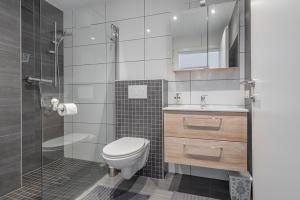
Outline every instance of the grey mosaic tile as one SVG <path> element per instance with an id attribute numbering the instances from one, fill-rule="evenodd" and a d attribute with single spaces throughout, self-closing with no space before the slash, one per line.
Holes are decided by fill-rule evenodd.
<path id="1" fill-rule="evenodd" d="M 148 161 L 146 165 L 138 174 L 143 176 L 147 176 L 157 178 L 163 178 L 164 176 L 163 142 L 163 123 L 162 108 L 167 105 L 167 93 L 168 85 L 165 80 L 139 80 L 135 81 L 117 81 L 115 85 L 116 107 L 116 138 L 127 137 L 142 137 L 150 140 L 150 151 Z M 128 99 L 128 85 L 147 85 L 147 99 Z"/>

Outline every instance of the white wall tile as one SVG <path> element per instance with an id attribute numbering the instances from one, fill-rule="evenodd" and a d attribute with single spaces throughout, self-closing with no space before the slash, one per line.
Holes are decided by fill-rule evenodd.
<path id="1" fill-rule="evenodd" d="M 240 41 L 239 46 L 240 44 L 240 52 L 245 52 L 245 27 L 240 27 L 240 34 L 239 32 L 240 36 L 239 34 L 240 38 L 239 36 Z"/>
<path id="2" fill-rule="evenodd" d="M 104 162 L 104 161 L 101 155 L 104 145 L 100 144 L 84 143 L 75 143 L 73 146 L 73 157 L 76 159 L 84 160 L 89 161 L 100 162 Z"/>
<path id="3" fill-rule="evenodd" d="M 64 157 L 67 158 L 73 158 L 73 145 L 65 145 L 64 148 Z"/>
<path id="4" fill-rule="evenodd" d="M 73 136 L 72 138 L 73 128 L 73 124 L 71 123 L 64 123 L 64 134 L 65 136 L 68 135 L 68 138 L 70 136 L 73 143 Z M 72 144 L 68 144 L 70 145 L 64 145 L 64 157 L 71 158 L 72 158 L 73 154 L 73 148 Z"/>
<path id="5" fill-rule="evenodd" d="M 71 134 L 73 132 L 72 123 L 64 123 L 64 135 Z"/>
<path id="6" fill-rule="evenodd" d="M 180 10 L 188 9 L 189 7 L 189 0 L 146 0 L 146 4 L 145 7 L 146 11 L 146 15 L 151 15 L 155 14 L 168 12 L 172 12 Z"/>
<path id="7" fill-rule="evenodd" d="M 73 92 L 72 85 L 64 85 L 64 102 L 73 102 Z"/>
<path id="8" fill-rule="evenodd" d="M 246 63 L 244 62 L 246 62 L 245 58 L 246 54 L 245 56 L 246 53 L 241 53 L 239 54 L 240 56 L 240 79 L 244 79 L 245 77 L 245 67 Z"/>
<path id="9" fill-rule="evenodd" d="M 65 48 L 72 48 L 73 44 L 73 29 L 64 29 L 64 30 L 66 34 L 66 37 L 65 35 L 63 43 Z"/>
<path id="10" fill-rule="evenodd" d="M 74 50 L 73 54 L 74 52 L 73 61 L 74 65 L 96 64 L 101 63 L 106 63 L 106 45 L 104 44 L 96 44 L 98 45 L 94 45 L 75 47 L 73 48 Z"/>
<path id="11" fill-rule="evenodd" d="M 71 48 L 64 48 L 64 66 L 72 66 L 73 64 L 73 49 Z"/>
<path id="12" fill-rule="evenodd" d="M 211 80 L 207 81 L 192 81 L 191 84 L 191 91 L 223 91 L 236 90 L 240 90 L 241 88 L 240 81 L 238 80 Z"/>
<path id="13" fill-rule="evenodd" d="M 107 106 L 107 123 L 110 124 L 115 124 L 115 104 L 109 104 L 105 105 Z"/>
<path id="14" fill-rule="evenodd" d="M 164 79 L 169 80 L 169 77 L 175 72 L 171 71 L 173 70 L 172 65 L 172 61 L 169 59 L 165 59 L 161 60 L 149 60 L 145 62 L 145 79 L 151 79 L 149 80 L 160 79 Z"/>
<path id="15" fill-rule="evenodd" d="M 171 104 L 176 104 L 176 100 L 174 98 L 176 95 L 176 93 L 180 93 L 180 103 L 178 104 L 190 104 L 191 102 L 190 95 L 191 97 L 190 88 L 190 82 L 188 81 L 184 81 L 186 82 L 168 82 L 168 103 Z"/>
<path id="16" fill-rule="evenodd" d="M 74 134 L 82 134 L 86 135 L 86 139 L 85 139 L 80 142 L 88 143 L 92 143 L 97 144 L 95 143 L 102 144 L 106 144 L 107 139 L 106 136 L 106 124 L 96 124 L 78 123 L 74 123 L 73 126 L 73 130 Z"/>
<path id="17" fill-rule="evenodd" d="M 133 40 L 131 41 L 124 41 L 119 43 L 119 62 L 137 61 L 144 60 L 144 40 Z"/>
<path id="18" fill-rule="evenodd" d="M 105 85 L 107 86 L 107 98 L 106 103 L 115 103 L 115 84 L 111 83 L 113 84 L 109 84 Z"/>
<path id="19" fill-rule="evenodd" d="M 76 103 L 106 103 L 106 84 L 90 84 L 86 85 L 73 85 L 73 101 Z"/>
<path id="20" fill-rule="evenodd" d="M 144 40 L 142 39 L 138 40 L 135 40 L 119 42 L 119 55 L 118 62 L 138 61 L 144 60 Z M 114 43 L 108 43 L 107 48 L 107 58 L 108 62 L 115 62 L 115 52 Z"/>
<path id="21" fill-rule="evenodd" d="M 107 82 L 110 83 L 114 82 L 117 78 L 116 75 L 116 70 L 114 69 L 118 68 L 118 65 L 120 64 L 116 63 L 108 63 L 107 66 Z"/>
<path id="22" fill-rule="evenodd" d="M 73 83 L 105 83 L 106 81 L 106 64 L 99 64 L 95 65 L 91 65 L 75 66 L 73 68 Z"/>
<path id="23" fill-rule="evenodd" d="M 107 21 L 112 21 L 125 19 L 139 17 L 144 16 L 144 1 L 140 0 L 125 0 L 127 1 L 121 0 L 110 0 L 108 1 L 107 2 L 107 9 L 106 14 L 107 12 Z"/>
<path id="24" fill-rule="evenodd" d="M 105 43 L 106 42 L 105 33 L 105 24 L 98 24 L 96 25 L 92 25 L 87 27 L 83 27 L 74 29 L 74 34 L 73 32 L 74 37 L 73 44 L 74 42 L 74 46 L 87 45 L 94 44 Z"/>
<path id="25" fill-rule="evenodd" d="M 164 14 L 155 15 L 147 16 L 146 19 L 145 23 L 146 22 L 145 26 L 146 28 L 145 33 L 146 37 L 153 37 L 169 35 L 171 34 L 171 25 L 170 23 L 171 15 L 170 13 L 166 13 Z"/>
<path id="26" fill-rule="evenodd" d="M 143 80 L 144 78 L 144 61 L 139 61 L 141 62 L 131 62 L 119 63 L 118 76 L 120 81 L 121 80 Z"/>
<path id="27" fill-rule="evenodd" d="M 115 125 L 113 125 L 107 124 L 107 144 L 108 144 L 116 140 L 115 135 Z"/>
<path id="28" fill-rule="evenodd" d="M 104 23 L 105 21 L 105 0 L 99 0 L 95 1 L 89 1 L 84 4 L 84 6 L 82 6 L 74 10 L 73 14 L 74 18 L 74 23 L 75 27 L 79 27 L 88 26 L 93 24 Z"/>
<path id="29" fill-rule="evenodd" d="M 150 38 L 146 39 L 145 44 L 146 44 L 145 51 L 145 56 L 146 60 L 155 59 L 159 59 L 172 58 L 172 38 L 169 36 L 165 37 Z"/>
<path id="30" fill-rule="evenodd" d="M 64 10 L 63 22 L 64 24 L 64 29 L 67 29 L 65 28 L 69 29 L 73 27 L 73 10 L 71 9 L 69 10 Z"/>
<path id="31" fill-rule="evenodd" d="M 191 91 L 191 104 L 200 104 L 201 95 L 208 95 L 206 98 L 206 102 L 207 104 L 224 105 L 236 105 L 240 106 L 244 105 L 244 91 L 242 90 L 225 90 L 223 91 Z"/>
<path id="32" fill-rule="evenodd" d="M 72 84 L 72 67 L 65 67 L 64 70 L 64 84 Z"/>
<path id="33" fill-rule="evenodd" d="M 107 24 L 107 34 L 110 38 L 111 36 L 111 24 L 112 24 L 116 25 L 119 29 L 119 41 L 129 40 L 138 39 L 144 38 L 144 17 L 141 17 L 137 18 L 119 21 L 108 23 Z"/>
<path id="34" fill-rule="evenodd" d="M 147 60 L 146 63 L 146 70 L 145 68 L 146 79 L 153 77 L 157 77 L 164 78 L 169 81 L 189 81 L 191 76 L 190 77 L 191 72 L 188 71 L 184 72 L 185 71 L 179 72 L 174 72 L 174 68 L 172 59 L 162 59 L 160 60 Z M 157 74 L 160 73 L 160 75 Z"/>
<path id="35" fill-rule="evenodd" d="M 73 121 L 76 122 L 96 123 L 106 123 L 106 105 L 104 104 L 77 104 L 78 108 L 78 114 L 74 115 L 73 117 Z"/>
<path id="36" fill-rule="evenodd" d="M 64 117 L 64 122 L 67 123 L 72 123 L 73 121 L 73 116 L 64 116 L 63 119 Z"/>

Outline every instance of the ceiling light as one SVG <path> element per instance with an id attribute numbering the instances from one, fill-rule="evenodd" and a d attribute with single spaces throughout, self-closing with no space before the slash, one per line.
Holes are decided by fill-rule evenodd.
<path id="1" fill-rule="evenodd" d="M 146 29 L 146 32 L 149 33 L 151 32 L 151 29 Z"/>
<path id="2" fill-rule="evenodd" d="M 94 37 L 89 38 L 92 40 L 93 40 L 97 39 Z"/>
<path id="3" fill-rule="evenodd" d="M 211 12 L 211 14 L 215 14 L 216 10 L 214 9 L 212 9 Z"/>
<path id="4" fill-rule="evenodd" d="M 173 20 L 176 21 L 178 19 L 177 16 L 173 16 Z"/>

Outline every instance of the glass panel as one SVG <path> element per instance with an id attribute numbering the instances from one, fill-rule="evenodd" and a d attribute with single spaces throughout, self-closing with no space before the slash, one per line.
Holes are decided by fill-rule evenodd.
<path id="1" fill-rule="evenodd" d="M 22 29 L 21 27 L 22 45 L 22 76 L 23 80 L 22 85 L 22 173 L 23 177 L 22 180 L 23 188 L 28 188 L 32 190 L 34 187 L 34 192 L 31 193 L 32 197 L 38 199 L 41 195 L 41 181 L 42 151 L 41 153 L 42 145 L 42 128 L 41 124 L 42 122 L 42 111 L 40 101 L 40 90 L 39 83 L 34 81 L 28 81 L 32 78 L 37 80 L 41 78 L 41 68 L 40 45 L 40 2 L 36 0 L 21 0 L 21 21 Z"/>
<path id="2" fill-rule="evenodd" d="M 234 0 L 227 0 L 219 3 L 208 5 L 208 52 L 209 68 L 218 68 L 239 67 L 238 60 L 239 55 L 238 55 L 239 21 L 239 13 L 238 2 Z"/>
<path id="3" fill-rule="evenodd" d="M 207 45 L 207 7 L 201 7 L 187 10 L 174 13 L 170 16 L 171 30 L 172 39 L 173 45 L 173 62 L 176 70 L 191 68 L 205 68 L 208 66 Z"/>
<path id="4" fill-rule="evenodd" d="M 75 199 L 104 176 L 107 172 L 107 168 L 103 163 L 101 152 L 104 145 L 113 140 L 114 132 L 114 90 L 115 70 L 118 60 L 118 35 L 118 27 L 105 22 L 105 0 L 76 1 L 62 2 L 63 10 L 57 8 L 54 0 L 41 0 L 41 44 L 42 76 L 43 80 L 50 80 L 53 84 L 41 83 L 42 104 L 43 102 L 42 127 L 43 142 L 42 153 L 43 166 L 42 175 L 42 193 L 43 199 Z M 67 116 L 60 116 L 53 108 L 51 101 L 55 97 L 61 104 L 70 103 L 75 104 L 78 110 L 78 114 Z"/>
<path id="5" fill-rule="evenodd" d="M 63 199 L 57 196 L 60 192 L 58 189 L 64 181 L 68 180 L 70 178 L 64 174 L 64 125 L 63 117 L 59 116 L 58 113 L 52 110 L 51 99 L 55 97 L 58 101 L 63 102 L 63 57 L 64 53 L 63 48 L 63 41 L 64 37 L 63 28 L 63 12 L 52 5 L 45 0 L 40 0 L 40 29 L 41 35 L 40 42 L 41 52 L 40 50 L 41 58 L 41 79 L 46 81 L 40 82 L 40 88 L 43 113 L 42 114 L 42 193 L 42 199 Z"/>

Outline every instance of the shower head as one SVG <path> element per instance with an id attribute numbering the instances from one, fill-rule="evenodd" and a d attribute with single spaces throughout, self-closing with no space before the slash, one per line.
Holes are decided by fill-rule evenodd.
<path id="1" fill-rule="evenodd" d="M 72 33 L 69 33 L 65 31 L 63 32 L 59 32 L 57 36 L 57 41 L 55 42 L 59 45 L 65 38 L 65 37 L 72 36 Z"/>
<path id="2" fill-rule="evenodd" d="M 112 41 L 116 41 L 118 39 L 119 35 L 119 29 L 116 25 L 112 24 L 111 25 L 111 31 L 112 37 L 109 39 Z"/>

